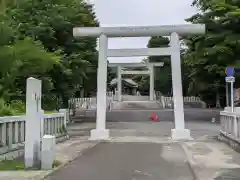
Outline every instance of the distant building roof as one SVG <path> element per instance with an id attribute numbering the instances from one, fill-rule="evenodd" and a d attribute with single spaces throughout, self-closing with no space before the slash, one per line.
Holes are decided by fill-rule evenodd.
<path id="1" fill-rule="evenodd" d="M 129 78 L 124 78 L 122 79 L 126 84 L 127 85 L 128 85 L 132 87 L 138 87 L 138 84 L 136 82 Z M 115 78 L 113 79 L 112 80 L 110 83 L 111 86 L 113 86 L 117 84 L 117 79 Z"/>

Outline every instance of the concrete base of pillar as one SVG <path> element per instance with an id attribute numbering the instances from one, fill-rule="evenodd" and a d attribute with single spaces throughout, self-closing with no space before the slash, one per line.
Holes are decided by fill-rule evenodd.
<path id="1" fill-rule="evenodd" d="M 190 130 L 188 129 L 172 129 L 171 132 L 171 136 L 172 140 L 192 140 L 192 138 L 190 134 Z"/>
<path id="2" fill-rule="evenodd" d="M 110 138 L 110 134 L 109 129 L 93 129 L 92 131 L 91 129 L 90 136 L 89 140 L 108 140 Z"/>

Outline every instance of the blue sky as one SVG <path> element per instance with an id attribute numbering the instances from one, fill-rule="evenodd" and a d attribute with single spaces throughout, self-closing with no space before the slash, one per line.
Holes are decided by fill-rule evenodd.
<path id="1" fill-rule="evenodd" d="M 182 24 L 187 23 L 183 20 L 198 12 L 194 7 L 191 7 L 192 0 L 87 0 L 94 4 L 96 14 L 101 26 L 136 26 L 159 25 Z M 148 42 L 149 38 L 143 37 L 139 37 L 137 38 L 115 38 L 109 39 L 109 48 L 113 49 L 128 48 L 141 48 L 146 47 Z M 109 58 L 109 62 L 137 62 L 142 61 L 143 57 L 126 57 L 122 58 Z"/>

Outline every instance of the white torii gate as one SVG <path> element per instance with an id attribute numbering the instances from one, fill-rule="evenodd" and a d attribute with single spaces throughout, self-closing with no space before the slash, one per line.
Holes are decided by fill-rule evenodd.
<path id="1" fill-rule="evenodd" d="M 117 84 L 118 94 L 117 92 L 118 97 L 118 101 L 122 101 L 122 90 L 121 92 L 122 86 L 122 75 L 127 74 L 139 74 L 144 75 L 142 74 L 149 75 L 150 77 L 150 100 L 154 100 L 154 79 L 155 81 L 154 72 L 154 67 L 160 67 L 164 65 L 164 63 L 163 62 L 157 63 L 144 63 L 140 62 L 142 63 L 110 63 L 109 62 L 108 67 L 117 67 Z M 127 70 L 122 70 L 123 67 L 145 67 L 149 69 L 147 70 L 133 70 L 131 71 Z"/>
<path id="2" fill-rule="evenodd" d="M 173 88 L 174 111 L 174 115 L 175 129 L 171 129 L 171 135 L 172 139 L 191 139 L 190 130 L 185 129 L 184 112 L 183 104 L 182 85 L 181 69 L 180 50 L 179 35 L 196 35 L 205 33 L 205 25 L 201 24 L 189 24 L 185 25 L 177 25 L 155 26 L 129 27 L 89 27 L 73 28 L 73 35 L 76 37 L 81 37 L 85 36 L 92 37 L 99 37 L 99 57 L 98 61 L 97 94 L 97 110 L 96 129 L 92 130 L 90 139 L 97 140 L 101 140 L 108 139 L 110 135 L 108 129 L 106 129 L 106 100 L 107 78 L 107 57 L 117 57 L 144 56 L 161 56 L 170 55 L 171 57 L 172 78 Z M 170 36 L 170 47 L 166 48 L 154 48 L 132 49 L 108 49 L 108 38 L 115 37 L 143 37 L 143 36 L 147 37 L 152 36 Z"/>

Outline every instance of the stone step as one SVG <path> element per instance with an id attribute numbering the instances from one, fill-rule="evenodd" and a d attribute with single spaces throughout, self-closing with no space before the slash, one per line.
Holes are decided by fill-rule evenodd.
<path id="1" fill-rule="evenodd" d="M 139 110 L 144 109 L 142 110 L 147 109 L 161 109 L 162 107 L 160 103 L 156 101 L 127 101 L 117 102 L 118 101 L 114 102 L 113 101 L 112 110 L 117 110 L 132 109 L 134 110 L 135 109 Z"/>

